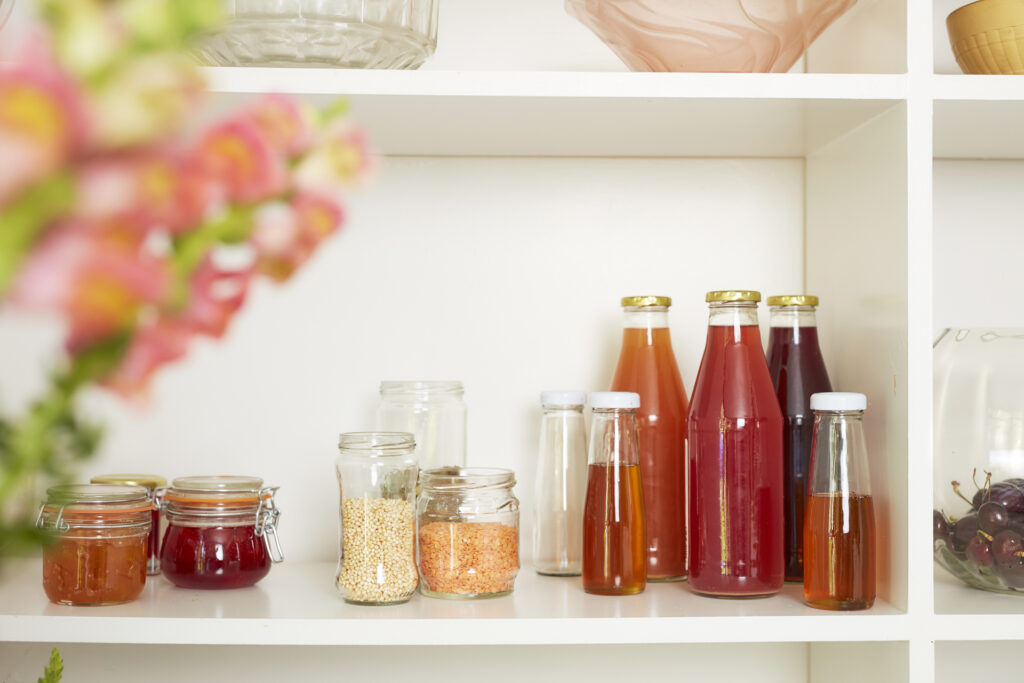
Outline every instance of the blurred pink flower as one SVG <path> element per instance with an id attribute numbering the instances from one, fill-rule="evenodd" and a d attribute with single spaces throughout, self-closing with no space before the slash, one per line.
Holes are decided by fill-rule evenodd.
<path id="1" fill-rule="evenodd" d="M 133 154 L 99 156 L 84 163 L 78 169 L 74 216 L 93 219 L 118 215 L 129 217 L 145 229 L 161 228 L 176 233 L 197 225 L 203 218 L 208 207 L 212 202 L 213 190 L 202 175 L 189 168 L 187 160 L 172 151 L 148 150 Z"/>
<path id="2" fill-rule="evenodd" d="M 277 281 L 283 281 L 308 260 L 321 242 L 340 227 L 344 217 L 343 210 L 336 202 L 308 193 L 303 193 L 296 196 L 289 205 L 277 204 L 265 207 L 257 215 L 252 240 L 257 252 L 257 268 L 263 274 Z"/>
<path id="3" fill-rule="evenodd" d="M 68 321 L 69 329 L 65 344 L 71 353 L 132 328 L 143 305 L 160 303 L 168 292 L 169 273 L 166 262 L 147 251 L 143 236 L 132 223 L 115 219 L 100 222 L 72 221 L 53 226 L 27 258 L 20 271 L 11 292 L 11 302 L 27 309 L 62 313 Z"/>
<path id="4" fill-rule="evenodd" d="M 363 184 L 375 170 L 375 161 L 363 132 L 344 120 L 335 120 L 315 140 L 311 151 L 297 164 L 292 173 L 293 183 L 297 189 L 315 193 L 324 196 L 336 196 L 346 188 Z"/>
<path id="5" fill-rule="evenodd" d="M 290 157 L 299 156 L 307 150 L 313 139 L 313 124 L 315 114 L 305 104 L 285 95 L 279 94 L 269 94 L 261 97 L 249 106 L 243 114 L 248 116 L 260 129 L 268 141 L 284 154 Z"/>
<path id="6" fill-rule="evenodd" d="M 75 83 L 53 62 L 44 42 L 20 54 L 21 61 L 0 65 L 0 204 L 22 189 L 56 171 L 63 162 L 82 145 L 86 134 L 86 119 L 81 95 Z"/>
<path id="7" fill-rule="evenodd" d="M 243 116 L 222 123 L 211 128 L 203 137 L 195 151 L 195 160 L 198 171 L 222 190 L 224 200 L 236 202 L 255 202 L 267 199 L 284 191 L 287 185 L 287 167 L 282 153 L 272 145 L 263 131 L 255 122 Z"/>
<path id="8" fill-rule="evenodd" d="M 136 398 L 145 392 L 154 373 L 162 366 L 182 358 L 187 353 L 191 332 L 181 320 L 168 317 L 160 317 L 154 322 L 141 325 L 136 331 L 126 352 L 117 368 L 102 381 L 103 385 L 126 398 Z"/>
<path id="9" fill-rule="evenodd" d="M 189 299 L 179 318 L 194 333 L 220 338 L 225 333 L 232 317 L 244 303 L 255 267 L 251 258 L 247 258 L 243 264 L 230 266 L 217 263 L 217 252 L 211 252 L 206 255 L 191 277 Z"/>

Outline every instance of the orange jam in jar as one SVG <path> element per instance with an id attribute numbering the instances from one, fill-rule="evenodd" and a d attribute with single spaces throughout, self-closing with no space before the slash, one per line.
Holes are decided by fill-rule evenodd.
<path id="1" fill-rule="evenodd" d="M 144 487 L 94 484 L 52 486 L 37 518 L 37 526 L 51 537 L 43 550 L 43 588 L 51 602 L 68 605 L 108 605 L 128 602 L 140 596 L 145 584 L 148 540 L 151 527 L 153 504 L 148 490 Z"/>
<path id="2" fill-rule="evenodd" d="M 157 490 L 166 487 L 166 480 L 163 476 L 148 474 L 108 474 L 91 477 L 91 484 L 111 484 L 146 487 L 152 497 Z M 160 573 L 159 554 L 162 516 L 158 506 L 154 506 L 151 514 L 152 518 L 152 525 L 148 543 L 147 558 L 147 575 L 155 575 Z"/>

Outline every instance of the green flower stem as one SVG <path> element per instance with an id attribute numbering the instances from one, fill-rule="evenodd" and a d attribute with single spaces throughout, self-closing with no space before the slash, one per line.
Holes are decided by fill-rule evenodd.
<path id="1" fill-rule="evenodd" d="M 36 239 L 54 219 L 63 214 L 70 205 L 73 197 L 73 183 L 70 173 L 64 172 L 35 185 L 24 192 L 4 208 L 0 209 L 0 300 L 6 294 L 12 285 L 19 266 Z"/>
<path id="2" fill-rule="evenodd" d="M 115 367 L 127 348 L 128 334 L 94 345 L 73 356 L 68 367 L 53 376 L 46 393 L 36 401 L 18 422 L 0 424 L 0 501 L 5 501 L 29 489 L 36 474 L 41 473 L 58 480 L 67 476 L 70 463 L 90 457 L 97 448 L 101 434 L 100 429 L 80 419 L 75 412 L 75 398 L 82 387 L 103 377 Z M 10 519 L 6 510 L 0 509 L 0 557 L 8 553 L 8 546 L 29 544 L 35 539 L 30 511 L 22 511 L 21 515 Z"/>

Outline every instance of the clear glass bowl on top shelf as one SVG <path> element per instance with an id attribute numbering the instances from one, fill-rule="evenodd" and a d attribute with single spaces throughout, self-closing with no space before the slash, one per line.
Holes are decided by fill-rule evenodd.
<path id="1" fill-rule="evenodd" d="M 417 69 L 436 49 L 438 20 L 438 0 L 222 0 L 225 12 L 225 23 L 221 30 L 204 38 L 198 48 L 201 57 L 211 64 L 229 66 L 322 66 L 342 68 Z"/>
<path id="2" fill-rule="evenodd" d="M 935 520 L 934 539 L 935 561 L 959 579 L 976 588 L 1007 593 L 1024 593 L 1024 329 L 946 329 L 934 345 L 934 432 Z"/>

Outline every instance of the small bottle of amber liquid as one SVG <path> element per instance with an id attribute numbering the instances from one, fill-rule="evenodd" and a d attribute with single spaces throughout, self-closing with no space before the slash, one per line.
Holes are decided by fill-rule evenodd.
<path id="1" fill-rule="evenodd" d="M 831 610 L 857 610 L 871 607 L 875 598 L 875 528 L 863 424 L 866 396 L 855 393 L 831 392 L 813 394 L 809 402 L 814 415 L 811 478 L 804 522 L 804 591 L 806 603 L 812 607 Z"/>
<path id="2" fill-rule="evenodd" d="M 644 501 L 641 485 L 636 412 L 640 405 L 640 395 L 630 392 L 596 392 L 589 395 L 592 417 L 588 462 L 587 489 L 584 504 L 583 531 L 582 580 L 585 592 L 603 595 L 633 595 L 641 592 L 646 588 L 647 548 Z"/>

